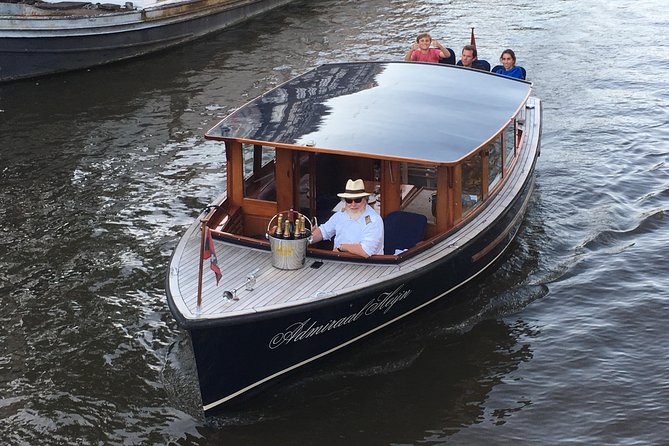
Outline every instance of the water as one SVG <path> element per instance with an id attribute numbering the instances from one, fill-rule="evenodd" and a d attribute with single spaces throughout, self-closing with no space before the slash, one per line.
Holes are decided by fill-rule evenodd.
<path id="1" fill-rule="evenodd" d="M 574 1 L 368 1 L 306 0 L 232 30 L 178 49 L 132 62 L 0 86 L 0 438 L 8 445 L 61 444 L 240 444 L 397 445 L 420 444 L 665 444 L 669 435 L 669 331 L 669 274 L 664 251 L 669 243 L 669 44 L 665 36 L 669 15 L 660 0 Z M 165 264 L 181 233 L 222 186 L 224 156 L 219 146 L 203 140 L 201 134 L 229 112 L 269 88 L 320 63 L 335 61 L 401 59 L 416 33 L 425 30 L 455 50 L 468 41 L 469 26 L 475 26 L 480 54 L 494 65 L 503 48 L 513 48 L 544 103 L 543 151 L 537 166 L 537 187 L 524 225 L 504 266 L 457 297 L 302 371 L 244 409 L 203 420 L 188 343 L 168 311 L 164 295 Z"/>

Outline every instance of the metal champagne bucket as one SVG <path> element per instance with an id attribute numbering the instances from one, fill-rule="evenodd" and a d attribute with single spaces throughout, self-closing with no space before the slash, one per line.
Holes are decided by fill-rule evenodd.
<path id="1" fill-rule="evenodd" d="M 274 220 L 280 216 L 292 211 L 285 211 L 277 214 L 269 220 L 266 235 L 270 243 L 271 253 L 272 254 L 271 261 L 273 267 L 284 270 L 294 270 L 302 268 L 305 263 L 308 244 L 308 238 L 311 234 L 311 222 L 305 218 L 305 222 L 309 222 L 309 229 L 305 228 L 306 234 L 299 238 L 297 237 L 285 238 L 271 233 L 270 229 Z M 299 212 L 293 212 L 296 217 L 304 217 Z"/>

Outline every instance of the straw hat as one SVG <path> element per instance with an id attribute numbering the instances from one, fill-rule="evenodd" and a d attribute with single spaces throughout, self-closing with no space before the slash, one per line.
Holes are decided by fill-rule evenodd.
<path id="1" fill-rule="evenodd" d="M 365 192 L 364 180 L 360 179 L 355 180 L 349 179 L 346 184 L 346 190 L 342 193 L 338 193 L 337 196 L 341 198 L 350 198 L 367 197 L 372 194 Z"/>

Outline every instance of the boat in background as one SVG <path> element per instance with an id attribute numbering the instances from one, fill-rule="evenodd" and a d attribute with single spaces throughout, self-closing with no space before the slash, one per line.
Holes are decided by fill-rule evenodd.
<path id="1" fill-rule="evenodd" d="M 184 43 L 244 21 L 254 16 L 288 3 L 292 0 L 150 0 L 146 2 L 96 3 L 75 1 L 49 2 L 38 0 L 0 0 L 0 82 L 28 78 L 91 67 L 144 55 Z"/>
<path id="2" fill-rule="evenodd" d="M 295 369 L 368 336 L 449 295 L 490 267 L 503 256 L 519 229 L 534 187 L 534 173 L 541 137 L 541 101 L 531 95 L 531 83 L 490 73 L 451 65 L 404 62 L 361 62 L 323 65 L 277 87 L 236 110 L 206 133 L 205 138 L 219 141 L 226 154 L 224 193 L 212 202 L 181 238 L 170 260 L 166 283 L 167 302 L 177 322 L 189 333 L 196 363 L 204 411 L 206 415 L 253 393 Z M 310 227 L 338 212 L 342 203 L 338 196 L 349 178 L 361 178 L 384 222 L 385 253 L 364 258 L 334 249 L 331 240 L 308 245 Z"/>

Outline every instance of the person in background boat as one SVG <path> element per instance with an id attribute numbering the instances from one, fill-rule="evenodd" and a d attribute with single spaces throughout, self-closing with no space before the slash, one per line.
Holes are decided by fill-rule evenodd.
<path id="1" fill-rule="evenodd" d="M 461 59 L 457 63 L 458 66 L 462 66 L 466 68 L 471 68 L 480 70 L 485 71 L 490 71 L 490 65 L 487 61 L 478 59 L 477 48 L 473 45 L 465 45 L 462 50 L 461 55 Z"/>
<path id="2" fill-rule="evenodd" d="M 492 72 L 506 76 L 524 80 L 526 77 L 526 72 L 524 68 L 516 65 L 516 56 L 513 50 L 509 49 L 505 49 L 502 53 L 500 57 L 500 61 L 501 65 L 495 66 L 492 70 Z"/>
<path id="3" fill-rule="evenodd" d="M 322 240 L 331 240 L 334 236 L 334 250 L 342 252 L 349 252 L 366 258 L 372 255 L 384 253 L 384 233 L 383 220 L 373 208 L 367 204 L 370 193 L 366 193 L 363 179 L 354 180 L 349 179 L 346 184 L 346 190 L 342 193 L 336 194 L 346 202 L 343 210 L 335 213 L 328 221 L 315 229 L 308 243 L 316 243 Z"/>
<path id="4" fill-rule="evenodd" d="M 462 50 L 461 59 L 457 63 L 458 66 L 462 66 L 466 68 L 473 68 L 472 64 L 476 60 L 477 56 L 477 51 L 475 47 L 471 45 L 465 45 Z"/>
<path id="5" fill-rule="evenodd" d="M 407 52 L 405 56 L 405 61 L 424 62 L 439 63 L 440 60 L 451 56 L 451 51 L 443 46 L 436 40 L 432 39 L 429 33 L 422 33 L 417 36 L 416 41 Z M 431 47 L 432 44 L 435 47 Z"/>

